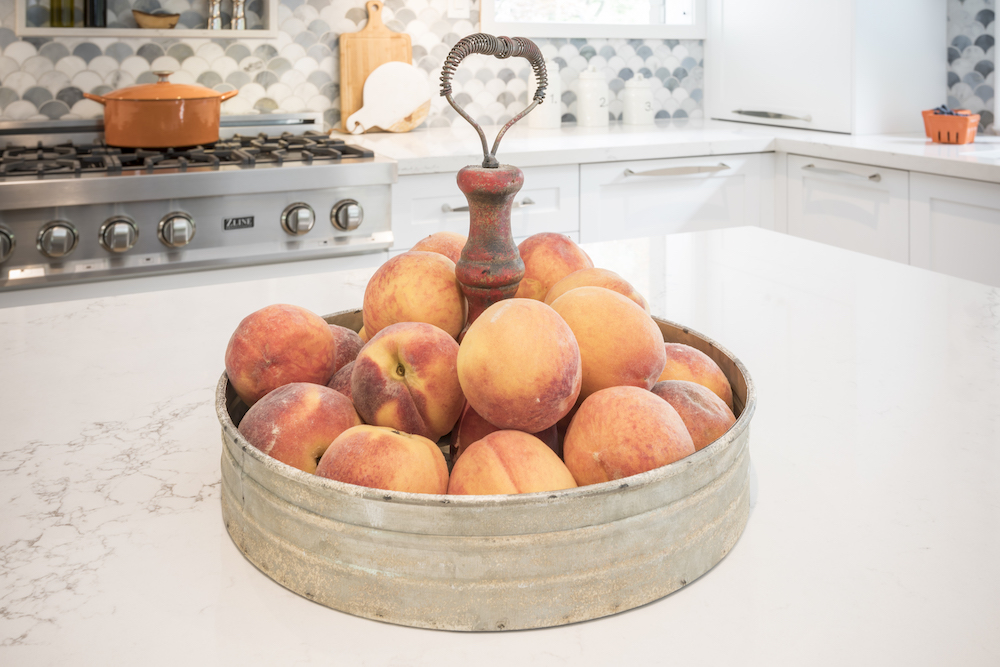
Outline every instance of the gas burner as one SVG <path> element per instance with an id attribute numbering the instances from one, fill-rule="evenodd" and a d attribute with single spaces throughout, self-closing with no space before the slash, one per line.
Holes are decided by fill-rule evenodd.
<path id="1" fill-rule="evenodd" d="M 237 135 L 210 145 L 159 149 L 137 149 L 108 146 L 102 141 L 90 144 L 68 144 L 28 147 L 8 146 L 0 155 L 0 180 L 10 177 L 80 176 L 86 174 L 120 175 L 127 172 L 166 173 L 186 172 L 189 168 L 217 170 L 223 165 L 251 169 L 260 166 L 281 166 L 287 163 L 299 165 L 323 164 L 374 157 L 372 151 L 349 145 L 342 140 L 316 131 L 295 135 L 289 133 L 273 136 L 262 133 L 255 136 Z"/>

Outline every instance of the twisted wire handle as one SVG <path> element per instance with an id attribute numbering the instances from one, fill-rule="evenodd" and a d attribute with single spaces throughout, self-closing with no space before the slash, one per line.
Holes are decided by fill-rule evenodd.
<path id="1" fill-rule="evenodd" d="M 537 45 L 529 39 L 521 37 L 499 37 L 483 33 L 476 33 L 459 40 L 446 57 L 441 76 L 441 93 L 453 108 L 475 128 L 481 140 L 484 154 L 483 168 L 496 168 L 500 165 L 495 156 L 501 139 L 509 128 L 544 100 L 547 83 L 547 75 L 544 60 Z M 512 57 L 524 57 L 529 61 L 537 80 L 536 90 L 530 105 L 501 128 L 490 152 L 483 129 L 453 100 L 451 82 L 455 71 L 462 60 L 467 56 L 474 53 L 492 55 L 500 59 Z"/>

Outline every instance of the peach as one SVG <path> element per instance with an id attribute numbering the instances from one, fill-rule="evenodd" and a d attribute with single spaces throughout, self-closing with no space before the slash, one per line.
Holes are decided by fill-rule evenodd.
<path id="1" fill-rule="evenodd" d="M 557 282 L 571 273 L 580 269 L 593 268 L 594 264 L 590 258 L 572 239 L 562 234 L 543 232 L 528 237 L 518 245 L 519 254 L 525 265 L 525 273 L 518 287 L 515 297 L 543 300 L 551 287 Z"/>
<path id="2" fill-rule="evenodd" d="M 677 380 L 687 380 L 707 387 L 722 399 L 731 410 L 734 408 L 732 388 L 726 376 L 716 362 L 703 352 L 691 346 L 680 343 L 665 343 L 664 348 L 666 356 L 666 363 L 656 381 Z"/>
<path id="3" fill-rule="evenodd" d="M 362 425 L 345 430 L 330 444 L 316 469 L 316 475 L 346 483 L 398 492 L 444 494 L 447 490 L 449 476 L 447 463 L 443 454 L 436 444 L 427 438 L 385 427 Z"/>
<path id="4" fill-rule="evenodd" d="M 550 305 L 558 297 L 572 289 L 585 286 L 594 286 L 603 287 L 622 294 L 637 303 L 649 315 L 650 310 L 647 300 L 629 283 L 617 273 L 601 268 L 592 268 L 575 271 L 555 283 L 549 290 L 543 301 Z"/>
<path id="5" fill-rule="evenodd" d="M 358 334 L 363 343 L 367 343 L 370 337 L 363 325 L 358 332 Z"/>
<path id="6" fill-rule="evenodd" d="M 288 304 L 273 304 L 250 314 L 240 322 L 229 341 L 225 354 L 225 366 L 228 378 L 235 391 L 247 405 L 251 405 L 275 388 L 293 382 L 310 382 L 325 385 L 334 373 L 336 360 L 336 340 L 325 320 L 307 309 Z"/>
<path id="7" fill-rule="evenodd" d="M 445 231 L 441 231 L 432 234 L 418 241 L 411 249 L 411 251 L 419 251 L 436 252 L 444 255 L 457 264 L 461 256 L 462 251 L 468 239 L 467 236 L 453 232 Z"/>
<path id="8" fill-rule="evenodd" d="M 568 291 L 553 301 L 552 307 L 570 327 L 579 345 L 582 360 L 583 376 L 581 399 L 585 399 L 598 390 L 614 386 L 630 385 L 649 390 L 662 372 L 665 361 L 662 332 L 650 316 L 636 303 L 623 295 L 602 287 L 586 286 Z"/>
<path id="9" fill-rule="evenodd" d="M 251 444 L 262 452 L 284 463 L 309 473 L 314 472 L 320 459 L 332 441 L 346 430 L 362 423 L 350 400 L 338 392 L 318 384 L 298 382 L 284 385 L 273 390 L 251 406 L 239 424 L 239 431 Z"/>
<path id="10" fill-rule="evenodd" d="M 356 408 L 366 423 L 396 429 L 436 440 L 451 431 L 460 416 L 464 401 L 456 366 L 460 346 L 449 334 L 434 325 L 417 322 L 400 322 L 382 329 L 364 346 L 355 361 L 351 376 L 351 393 Z"/>
<path id="11" fill-rule="evenodd" d="M 465 397 L 476 412 L 489 422 L 502 429 L 515 429 L 530 433 L 540 432 L 557 423 L 573 406 L 580 391 L 582 372 L 579 348 L 571 330 L 553 309 L 540 301 L 512 298 L 495 303 L 484 311 L 467 330 L 458 353 L 458 375 Z"/>
<path id="12" fill-rule="evenodd" d="M 344 395 L 353 401 L 351 386 L 351 379 L 355 361 L 351 361 L 335 372 L 333 376 L 327 385 L 330 388 Z"/>
<path id="13" fill-rule="evenodd" d="M 475 495 L 510 494 L 552 491 L 577 487 L 572 474 L 554 452 L 535 436 L 516 430 L 499 430 L 471 444 L 454 464 L 448 486 L 448 494 Z"/>
<path id="14" fill-rule="evenodd" d="M 467 402 L 465 407 L 451 435 L 450 444 L 450 451 L 451 461 L 455 462 L 462 453 L 473 443 L 492 433 L 502 429 L 487 421 L 473 409 Z M 561 457 L 561 444 L 559 440 L 556 424 L 542 431 L 532 434 L 553 450 L 556 455 Z"/>
<path id="15" fill-rule="evenodd" d="M 359 334 L 349 328 L 337 325 L 331 324 L 329 326 L 331 331 L 334 335 L 336 341 L 335 364 L 335 373 L 348 363 L 353 361 L 364 344 Z"/>
<path id="16" fill-rule="evenodd" d="M 733 412 L 724 401 L 707 388 L 699 384 L 682 380 L 670 380 L 655 383 L 651 391 L 668 402 L 678 413 L 692 438 L 696 450 L 701 450 L 722 436 L 737 421 Z"/>
<path id="17" fill-rule="evenodd" d="M 465 298 L 455 274 L 455 263 L 438 252 L 410 251 L 394 257 L 378 268 L 368 283 L 363 300 L 363 324 L 367 337 L 372 338 L 385 327 L 400 322 L 423 322 L 437 326 L 456 339 L 465 325 L 467 306 Z"/>
<path id="18" fill-rule="evenodd" d="M 564 460 L 579 486 L 615 480 L 648 471 L 677 461 L 695 452 L 693 441 L 677 411 L 666 401 L 646 389 L 630 386 L 620 386 L 598 390 L 582 403 L 567 430 L 564 442 Z"/>

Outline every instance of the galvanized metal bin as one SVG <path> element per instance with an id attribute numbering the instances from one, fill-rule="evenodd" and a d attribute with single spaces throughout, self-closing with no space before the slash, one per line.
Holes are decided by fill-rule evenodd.
<path id="1" fill-rule="evenodd" d="M 754 386 L 744 365 L 717 343 L 684 327 L 656 318 L 666 341 L 686 343 L 704 351 L 719 364 L 732 383 L 737 421 L 717 442 L 676 463 L 618 481 L 548 493 L 476 497 L 399 493 L 345 484 L 304 473 L 262 454 L 241 436 L 236 427 L 247 409 L 222 375 L 216 392 L 216 410 L 222 426 L 222 509 L 226 526 L 235 544 L 255 566 L 278 583 L 311 600 L 354 615 L 416 627 L 472 631 L 538 628 L 593 619 L 639 606 L 669 594 L 707 572 L 733 548 L 747 523 L 749 511 L 749 426 L 756 402 Z M 358 330 L 361 326 L 361 310 L 327 315 L 327 321 Z"/>

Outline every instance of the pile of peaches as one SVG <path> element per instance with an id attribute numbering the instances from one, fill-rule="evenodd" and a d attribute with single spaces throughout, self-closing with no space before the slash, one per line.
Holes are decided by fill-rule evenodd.
<path id="1" fill-rule="evenodd" d="M 454 271 L 466 237 L 440 231 L 382 265 L 367 284 L 363 302 L 363 326 L 359 332 L 327 322 L 317 314 L 295 305 L 275 304 L 250 314 L 237 325 L 226 350 L 225 365 L 230 385 L 249 408 L 237 428 L 258 450 L 294 468 L 346 483 L 393 491 L 440 494 L 509 494 L 560 490 L 623 478 L 673 463 L 713 443 L 735 423 L 731 385 L 717 364 L 701 351 L 683 344 L 666 343 L 644 297 L 615 272 L 595 267 L 589 256 L 567 236 L 551 233 L 534 234 L 517 246 L 526 270 L 515 297 L 493 304 L 467 327 L 467 303 Z"/>

